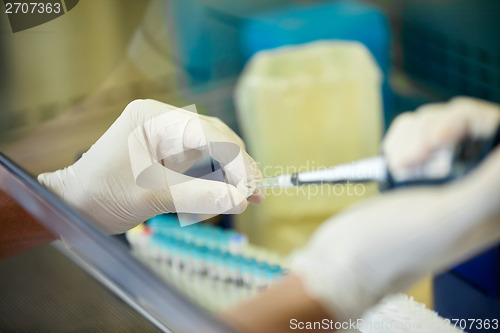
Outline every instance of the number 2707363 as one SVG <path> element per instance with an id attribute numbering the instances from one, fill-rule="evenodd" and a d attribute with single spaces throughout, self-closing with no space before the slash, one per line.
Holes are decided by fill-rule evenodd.
<path id="1" fill-rule="evenodd" d="M 499 325 L 499 319 L 446 319 L 449 323 L 455 327 L 459 328 L 462 330 L 479 329 L 490 330 L 497 332 Z"/>
<path id="2" fill-rule="evenodd" d="M 50 14 L 54 13 L 56 14 L 60 13 L 62 9 L 61 7 L 61 3 L 57 2 L 53 3 L 47 2 L 49 3 L 35 2 L 5 2 L 5 13 L 8 14 Z"/>

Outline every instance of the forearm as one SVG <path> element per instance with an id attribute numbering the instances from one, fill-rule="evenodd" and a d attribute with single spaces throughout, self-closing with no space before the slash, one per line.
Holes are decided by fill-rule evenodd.
<path id="1" fill-rule="evenodd" d="M 318 302 L 307 294 L 301 281 L 297 276 L 292 275 L 279 284 L 251 299 L 229 310 L 222 315 L 223 319 L 236 328 L 245 333 L 270 332 L 295 332 L 294 328 L 298 323 L 311 322 L 321 322 L 324 320 L 330 321 L 331 316 L 327 315 L 324 310 Z"/>
<path id="2" fill-rule="evenodd" d="M 34 247 L 44 244 L 56 239 L 56 237 L 36 221 L 32 216 L 27 213 L 13 200 L 4 193 L 0 191 L 0 210 L 1 214 L 0 221 L 0 260 L 4 259 L 22 252 Z"/>

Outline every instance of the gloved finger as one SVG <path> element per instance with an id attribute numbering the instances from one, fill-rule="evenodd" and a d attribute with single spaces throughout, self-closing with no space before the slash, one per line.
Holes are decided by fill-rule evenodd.
<path id="1" fill-rule="evenodd" d="M 130 104 L 126 109 L 131 109 L 132 122 L 137 124 L 135 132 L 138 136 L 143 136 L 142 143 L 150 152 L 154 160 L 159 161 L 163 160 L 164 165 L 175 171 L 180 172 L 191 166 L 202 156 L 201 151 L 204 151 L 215 159 L 224 167 L 233 162 L 235 166 L 226 170 L 229 183 L 235 186 L 243 179 L 251 179 L 260 175 L 259 169 L 254 166 L 255 162 L 244 150 L 245 146 L 240 137 L 225 124 L 217 118 L 200 115 L 190 111 L 173 107 L 153 100 L 140 100 Z M 244 151 L 241 158 L 237 158 L 240 151 Z"/>
<path id="2" fill-rule="evenodd" d="M 184 173 L 192 167 L 199 161 L 204 157 L 202 151 L 194 149 L 189 150 L 183 151 L 174 155 L 169 155 L 168 158 L 161 159 L 161 164 L 166 167 L 170 169 L 180 173 Z"/>
<path id="3" fill-rule="evenodd" d="M 389 161 L 389 164 L 392 170 L 405 168 L 423 163 L 436 149 L 448 146 L 451 134 L 458 132 L 463 132 L 460 119 L 454 119 L 446 110 L 448 105 L 441 103 L 428 104 L 418 109 L 413 113 L 405 117 L 399 122 L 395 122 L 387 136 L 384 151 Z"/>
<path id="4" fill-rule="evenodd" d="M 463 136 L 465 131 L 463 118 L 457 117 L 453 117 L 448 104 L 440 103 L 428 104 L 416 110 L 415 115 L 415 124 L 410 128 L 406 130 L 412 134 L 411 139 L 408 143 L 403 140 L 399 141 L 401 145 L 406 146 L 399 155 L 400 163 L 402 167 L 414 166 L 423 163 L 437 150 L 451 147 Z"/>
<path id="5" fill-rule="evenodd" d="M 233 159 L 227 163 L 222 165 L 226 175 L 226 181 L 230 184 L 232 184 L 242 191 L 248 197 L 248 201 L 254 204 L 260 204 L 264 199 L 264 193 L 261 188 L 256 188 L 252 186 L 253 181 L 262 178 L 262 174 L 257 164 L 248 154 L 245 150 L 239 149 L 238 155 Z M 209 152 L 214 158 L 219 160 L 220 156 L 216 149 Z"/>
<path id="6" fill-rule="evenodd" d="M 383 151 L 391 170 L 396 170 L 407 167 L 421 158 L 422 152 L 426 150 L 422 145 L 420 138 L 421 119 L 416 114 L 411 112 L 407 112 L 396 118 L 396 119 L 389 129 L 383 143 Z"/>
<path id="7" fill-rule="evenodd" d="M 424 107 L 418 112 L 423 117 L 427 118 L 427 123 L 423 135 L 430 152 L 445 146 L 452 147 L 459 143 L 464 137 L 483 138 L 493 135 L 500 121 L 500 110 L 498 105 L 484 101 L 465 97 L 458 97 L 445 104 L 441 104 L 439 108 L 428 107 Z"/>
<path id="8" fill-rule="evenodd" d="M 176 212 L 202 214 L 238 214 L 243 212 L 247 206 L 247 202 L 246 198 L 238 189 L 231 185 L 221 182 L 196 178 L 191 178 L 190 180 L 169 186 L 169 193 L 166 193 L 171 199 Z"/>
<path id="9" fill-rule="evenodd" d="M 260 204 L 264 198 L 263 190 L 253 187 L 253 180 L 262 178 L 262 174 L 256 162 L 250 157 L 246 151 L 241 149 L 240 147 L 230 143 L 212 142 L 209 146 L 209 153 L 212 157 L 220 162 L 225 174 L 225 181 L 235 186 L 248 198 L 248 201 L 254 204 Z"/>
<path id="10" fill-rule="evenodd" d="M 483 100 L 467 97 L 456 97 L 451 100 L 449 104 L 450 109 L 454 112 L 463 116 L 467 122 L 467 135 L 468 135 L 474 138 L 482 138 L 489 137 L 495 133 L 500 123 L 500 105 Z"/>
<path id="11" fill-rule="evenodd" d="M 255 183 L 251 181 L 246 185 L 254 187 L 249 189 L 252 191 L 252 195 L 251 195 L 246 199 L 251 203 L 257 205 L 262 203 L 263 202 L 265 197 L 265 193 L 264 189 L 255 187 Z M 253 180 L 256 180 L 264 178 L 263 177 L 262 173 L 259 168 L 256 162 L 251 163 L 251 168 L 253 168 L 252 174 L 254 175 Z"/>
<path id="12" fill-rule="evenodd" d="M 166 104 L 151 100 L 140 100 L 132 103 L 127 107 L 132 123 L 136 124 L 132 140 L 128 144 L 137 148 L 132 151 L 145 150 L 140 157 L 135 158 L 131 155 L 132 161 L 137 161 L 142 165 L 133 166 L 136 174 L 148 167 L 152 161 L 161 161 L 163 165 L 172 170 L 183 173 L 201 158 L 204 151 L 218 161 L 226 173 L 228 183 L 243 190 L 242 193 L 250 195 L 248 200 L 253 203 L 259 203 L 264 199 L 260 190 L 255 193 L 249 193 L 250 189 L 245 186 L 251 180 L 261 176 L 260 171 L 253 160 L 244 150 L 244 142 L 230 128 L 218 119 L 197 114 L 187 110 L 175 108 Z"/>
<path id="13" fill-rule="evenodd" d="M 422 116 L 426 118 L 426 125 L 422 134 L 422 136 L 426 143 L 428 152 L 429 153 L 437 149 L 444 147 L 452 147 L 458 143 L 461 139 L 467 135 L 467 120 L 464 115 L 456 112 L 450 107 L 450 104 L 443 104 L 438 108 L 430 108 L 422 110 Z"/>
<path id="14" fill-rule="evenodd" d="M 187 148 L 202 149 L 221 164 L 221 166 L 225 172 L 227 182 L 248 193 L 250 202 L 257 204 L 263 201 L 263 192 L 247 186 L 252 180 L 263 178 L 257 164 L 248 154 L 244 149 L 244 143 L 228 126 L 216 118 L 201 116 L 191 120 L 186 128 L 184 139 L 184 146 Z"/>
<path id="15" fill-rule="evenodd" d="M 449 103 L 428 104 L 418 109 L 413 113 L 407 113 L 398 117 L 389 130 L 383 144 L 383 149 L 391 170 L 395 171 L 423 163 L 435 151 L 444 148 L 451 148 L 466 136 L 477 137 L 486 137 L 492 135 L 500 122 L 500 114 L 498 105 L 484 101 L 461 97 L 454 99 Z"/>
<path id="16" fill-rule="evenodd" d="M 186 126 L 195 113 L 174 107 L 170 105 L 153 100 L 135 100 L 128 105 L 124 111 L 131 125 L 132 129 L 129 139 L 129 145 L 131 141 L 137 142 L 136 147 L 145 151 L 148 156 L 148 160 L 159 162 L 170 169 L 180 173 L 184 172 L 196 163 L 203 156 L 201 151 L 193 149 L 185 149 L 183 145 L 183 138 Z M 134 155 L 132 154 L 130 159 L 134 160 Z"/>

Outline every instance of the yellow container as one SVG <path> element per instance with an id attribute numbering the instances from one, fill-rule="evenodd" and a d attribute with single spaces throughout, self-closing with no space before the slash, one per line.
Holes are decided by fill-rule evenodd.
<path id="1" fill-rule="evenodd" d="M 299 46 L 285 47 L 256 54 L 248 64 L 238 83 L 235 98 L 241 128 L 250 153 L 259 163 L 266 177 L 292 172 L 312 170 L 331 166 L 378 154 L 382 130 L 381 73 L 369 51 L 361 44 L 354 42 L 316 42 Z M 344 186 L 338 185 L 328 185 L 268 191 L 266 201 L 258 207 L 251 207 L 243 214 L 238 217 L 238 228 L 249 235 L 250 239 L 254 242 L 284 253 L 305 243 L 315 228 L 329 217 L 353 202 L 377 192 L 376 186 L 348 184 Z"/>

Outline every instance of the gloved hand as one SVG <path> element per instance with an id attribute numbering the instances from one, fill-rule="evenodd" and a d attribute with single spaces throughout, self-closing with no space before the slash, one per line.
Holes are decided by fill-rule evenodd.
<path id="1" fill-rule="evenodd" d="M 364 311 L 374 305 L 385 295 L 404 290 L 428 273 L 434 273 L 473 256 L 500 239 L 500 149 L 496 148 L 483 163 L 464 179 L 445 186 L 412 188 L 390 193 L 353 207 L 328 221 L 317 230 L 308 245 L 292 257 L 292 271 L 298 275 L 309 295 L 321 302 L 334 318 L 341 320 L 360 317 Z M 442 145 L 452 144 L 465 135 L 484 136 L 499 124 L 498 105 L 469 99 L 457 99 L 448 104 L 427 106 L 413 115 L 397 120 L 390 130 L 384 146 L 386 153 L 396 167 L 409 166 L 424 160 L 428 153 Z"/>
<path id="2" fill-rule="evenodd" d="M 421 164 L 435 151 L 442 148 L 452 148 L 463 138 L 467 136 L 474 138 L 485 138 L 493 135 L 500 122 L 500 105 L 485 101 L 466 97 L 457 97 L 446 103 L 427 104 L 419 108 L 414 112 L 407 112 L 397 117 L 389 129 L 383 143 L 383 150 L 391 171 L 397 171 Z"/>
<path id="3" fill-rule="evenodd" d="M 263 199 L 261 192 L 247 188 L 246 184 L 250 180 L 261 177 L 261 173 L 252 158 L 245 152 L 242 140 L 228 127 L 218 119 L 201 115 L 152 100 L 137 100 L 130 103 L 120 116 L 99 140 L 74 164 L 64 169 L 39 175 L 38 181 L 72 206 L 92 217 L 107 233 L 119 233 L 130 229 L 149 218 L 161 213 L 178 212 L 205 214 L 240 213 L 245 210 L 248 202 L 259 204 Z M 222 165 L 226 182 L 192 178 L 182 174 L 202 157 L 204 151 Z"/>

